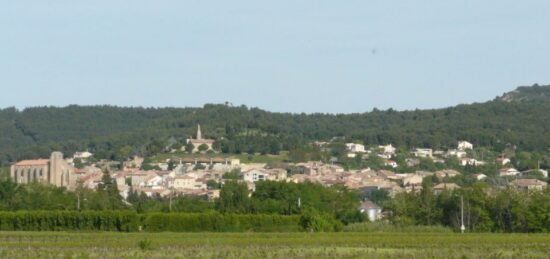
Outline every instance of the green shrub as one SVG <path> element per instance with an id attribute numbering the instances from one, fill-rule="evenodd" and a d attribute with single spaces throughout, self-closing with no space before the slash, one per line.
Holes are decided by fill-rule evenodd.
<path id="1" fill-rule="evenodd" d="M 148 239 L 145 239 L 138 241 L 138 247 L 143 251 L 149 250 L 153 250 L 152 241 Z"/>
<path id="2" fill-rule="evenodd" d="M 341 231 L 343 226 L 342 223 L 332 216 L 333 215 L 319 213 L 317 210 L 309 209 L 304 211 L 300 218 L 300 224 L 305 231 L 314 232 L 326 232 Z"/>

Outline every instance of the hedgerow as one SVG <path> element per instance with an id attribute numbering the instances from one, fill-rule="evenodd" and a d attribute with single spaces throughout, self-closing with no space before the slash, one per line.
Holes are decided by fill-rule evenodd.
<path id="1" fill-rule="evenodd" d="M 0 212 L 0 231 L 104 231 L 127 232 L 145 231 L 154 232 L 200 232 L 204 231 L 211 232 L 241 232 L 245 231 L 266 232 L 288 232 L 301 231 L 299 215 L 292 216 L 255 214 L 223 214 L 215 212 L 199 213 L 158 213 L 140 214 L 129 211 L 85 211 L 81 212 L 73 211 L 19 211 L 15 212 Z"/>

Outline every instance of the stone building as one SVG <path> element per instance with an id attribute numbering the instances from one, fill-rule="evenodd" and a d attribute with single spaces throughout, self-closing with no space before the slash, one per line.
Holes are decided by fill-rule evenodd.
<path id="1" fill-rule="evenodd" d="M 11 166 L 11 173 L 10 175 L 13 181 L 17 183 L 24 184 L 35 182 L 50 184 L 60 187 L 66 187 L 73 190 L 76 185 L 76 176 L 74 167 L 73 167 L 63 159 L 63 154 L 60 152 L 53 152 L 50 157 L 50 159 L 24 160 L 17 163 Z"/>
<path id="2" fill-rule="evenodd" d="M 193 146 L 193 148 L 192 153 L 199 152 L 199 147 L 202 145 L 206 145 L 207 149 L 205 151 L 213 150 L 213 145 L 215 141 L 216 140 L 208 139 L 203 139 L 201 131 L 200 125 L 198 125 L 197 130 L 197 134 L 195 139 L 187 139 L 187 144 L 192 144 Z"/>

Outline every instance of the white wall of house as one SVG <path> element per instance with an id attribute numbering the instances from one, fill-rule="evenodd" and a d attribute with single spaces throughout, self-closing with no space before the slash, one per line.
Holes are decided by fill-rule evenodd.
<path id="1" fill-rule="evenodd" d="M 248 171 L 244 173 L 243 174 L 243 180 L 247 182 L 251 182 L 262 181 L 267 180 L 269 175 L 265 172 L 260 170 L 254 170 L 256 169 Z"/>

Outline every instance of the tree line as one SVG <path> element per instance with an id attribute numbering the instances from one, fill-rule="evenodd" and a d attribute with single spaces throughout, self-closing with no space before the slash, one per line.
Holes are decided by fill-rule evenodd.
<path id="1" fill-rule="evenodd" d="M 442 149 L 454 147 L 459 139 L 468 140 L 477 146 L 490 147 L 498 151 L 503 150 L 510 144 L 523 151 L 547 151 L 550 146 L 550 118 L 550 101 L 547 97 L 550 86 L 522 88 L 509 97 L 498 98 L 492 101 L 439 109 L 400 111 L 390 109 L 383 111 L 375 109 L 371 112 L 352 114 L 308 114 L 274 113 L 250 107 L 208 104 L 201 108 L 127 108 L 107 106 L 34 107 L 20 111 L 14 108 L 0 109 L 0 128 L 2 135 L 0 143 L 0 166 L 25 158 L 48 157 L 52 150 L 61 150 L 67 155 L 79 150 L 90 150 L 99 158 L 123 160 L 132 155 L 148 156 L 167 151 L 172 148 L 184 146 L 186 138 L 194 136 L 197 123 L 202 124 L 204 136 L 218 140 L 215 146 L 218 151 L 229 153 L 253 153 L 276 154 L 283 150 L 294 150 L 296 155 L 300 155 L 300 149 L 313 140 L 328 140 L 334 137 L 340 137 L 345 140 L 358 140 L 368 145 L 374 145 L 391 143 L 402 148 L 427 147 Z"/>
<path id="2" fill-rule="evenodd" d="M 550 232 L 550 188 L 540 191 L 521 191 L 514 188 L 509 188 L 498 190 L 488 188 L 484 183 L 477 183 L 469 187 L 451 191 L 444 191 L 436 195 L 428 182 L 423 184 L 423 189 L 417 193 L 401 193 L 390 199 L 384 198 L 382 203 L 388 214 L 388 219 L 395 225 L 407 226 L 412 225 L 436 225 L 449 227 L 455 230 L 459 230 L 463 221 L 468 232 Z"/>

